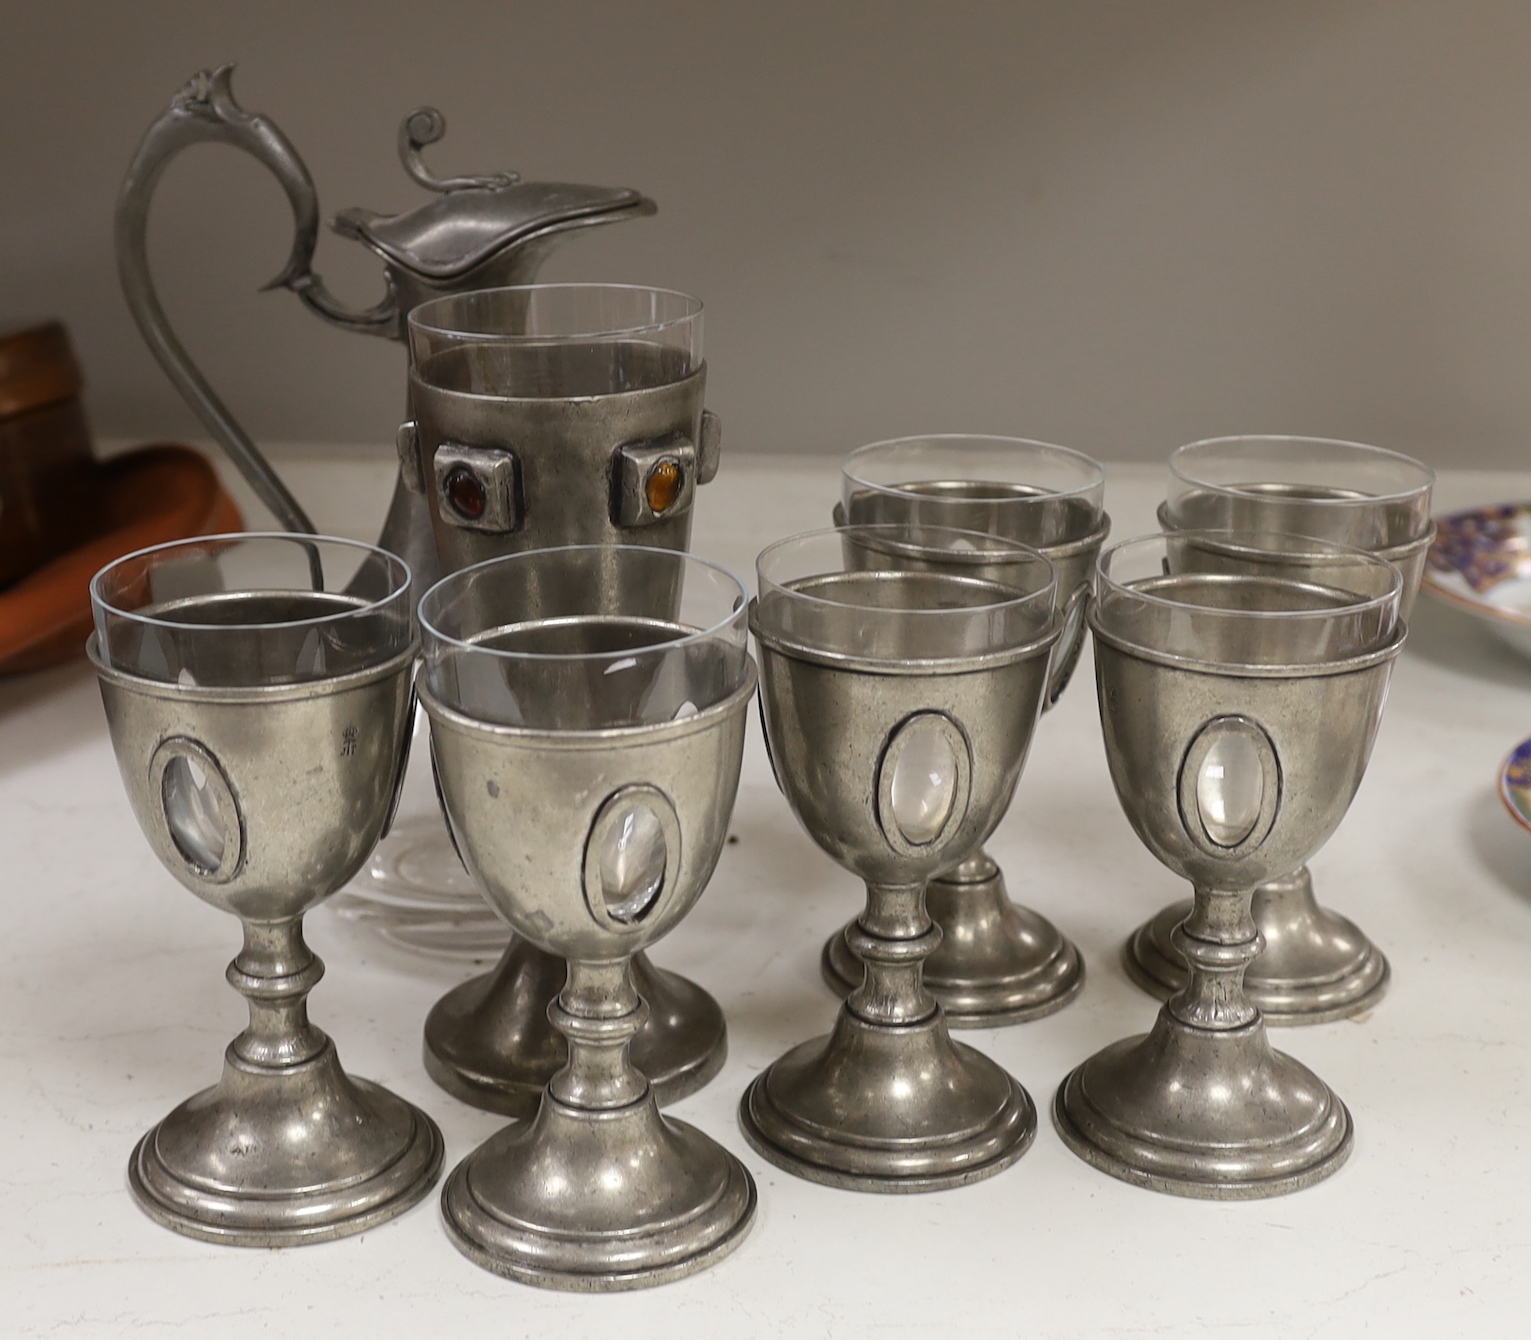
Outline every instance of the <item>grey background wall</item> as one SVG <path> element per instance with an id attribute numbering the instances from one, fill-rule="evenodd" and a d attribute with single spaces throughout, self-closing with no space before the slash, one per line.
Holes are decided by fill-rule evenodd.
<path id="1" fill-rule="evenodd" d="M 1156 459 L 1182 440 L 1227 431 L 1298 431 L 1376 440 L 1448 465 L 1531 465 L 1531 4 L 1521 0 L 1077 0 L 834 5 L 810 0 L 493 3 L 333 0 L 324 3 L 12 2 L 0 51 L 0 320 L 55 313 L 69 321 L 87 368 L 98 434 L 161 438 L 200 432 L 143 348 L 118 296 L 109 233 L 114 190 L 144 128 L 196 68 L 237 58 L 240 102 L 275 119 L 306 157 L 327 213 L 354 203 L 394 211 L 422 198 L 399 170 L 392 145 L 400 116 L 424 101 L 444 109 L 451 129 L 430 160 L 443 173 L 515 168 L 527 175 L 639 186 L 661 203 L 658 218 L 586 234 L 553 258 L 543 277 L 654 281 L 704 297 L 713 393 L 732 450 L 837 452 L 884 435 L 965 428 L 1051 438 L 1112 459 Z M 324 327 L 285 293 L 256 293 L 287 255 L 287 206 L 261 167 L 224 149 L 200 148 L 176 162 L 160 193 L 151 238 L 165 303 L 214 382 L 260 440 L 390 441 L 401 398 L 401 350 Z M 359 247 L 327 237 L 317 267 L 350 300 L 372 301 L 378 276 Z"/>

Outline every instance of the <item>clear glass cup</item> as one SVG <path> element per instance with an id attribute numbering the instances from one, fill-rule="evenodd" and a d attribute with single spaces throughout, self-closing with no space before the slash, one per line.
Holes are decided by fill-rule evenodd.
<path id="1" fill-rule="evenodd" d="M 287 534 L 239 533 L 177 541 L 137 551 L 106 565 L 91 581 L 90 593 L 101 655 L 110 666 L 135 676 L 187 686 L 232 688 L 320 681 L 385 663 L 411 647 L 415 634 L 410 597 L 411 570 L 402 559 L 374 546 L 348 540 Z"/>
<path id="2" fill-rule="evenodd" d="M 1435 474 L 1425 464 L 1399 453 L 1355 442 L 1291 436 L 1253 435 L 1209 439 L 1182 446 L 1169 457 L 1171 481 L 1166 507 L 1168 520 L 1175 528 L 1260 531 L 1307 535 L 1368 550 L 1390 549 L 1420 539 L 1430 528 L 1430 503 Z"/>
<path id="3" fill-rule="evenodd" d="M 1397 634 L 1403 579 L 1395 565 L 1369 552 L 1307 537 L 1223 531 L 1179 531 L 1124 541 L 1102 552 L 1099 561 L 1094 620 L 1104 634 L 1139 650 L 1184 662 L 1226 667 L 1290 667 L 1342 661 L 1378 650 Z"/>
<path id="4" fill-rule="evenodd" d="M 490 560 L 446 577 L 428 592 L 419 606 L 427 685 L 440 702 L 481 722 L 539 729 L 585 730 L 650 725 L 695 714 L 729 697 L 747 676 L 747 608 L 743 586 L 728 570 L 684 553 L 643 547 L 590 545 L 531 551 Z M 614 606 L 604 592 L 633 591 L 632 609 L 652 609 L 654 591 L 669 591 L 669 619 L 642 614 L 591 613 Z"/>
<path id="5" fill-rule="evenodd" d="M 671 290 L 617 284 L 542 284 L 473 291 L 427 302 L 411 310 L 407 321 L 412 362 L 421 380 L 446 390 L 507 397 L 552 398 L 611 394 L 670 384 L 694 374 L 702 365 L 702 303 L 696 298 Z"/>
<path id="6" fill-rule="evenodd" d="M 757 558 L 759 629 L 782 644 L 817 655 L 866 662 L 914 663 L 980 657 L 1030 646 L 1053 632 L 1055 579 L 1050 561 L 1026 546 L 995 535 L 934 526 L 856 525 L 801 534 L 769 546 Z"/>
<path id="7" fill-rule="evenodd" d="M 853 524 L 911 523 L 987 532 L 1038 548 L 1078 541 L 1100 527 L 1105 473 L 1096 461 L 1066 448 L 1024 439 L 989 435 L 942 434 L 901 438 L 871 444 L 854 451 L 843 464 L 842 501 L 847 521 Z"/>

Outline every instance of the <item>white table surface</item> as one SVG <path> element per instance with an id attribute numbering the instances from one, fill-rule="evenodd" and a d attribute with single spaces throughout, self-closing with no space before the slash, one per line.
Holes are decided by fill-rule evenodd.
<path id="1" fill-rule="evenodd" d="M 765 1164 L 741 1138 L 734 1109 L 744 1085 L 780 1051 L 828 1027 L 836 1005 L 817 973 L 822 939 L 860 905 L 860 888 L 801 832 L 772 783 L 757 733 L 750 738 L 733 831 L 710 890 L 654 957 L 712 989 L 730 1020 L 729 1062 L 712 1084 L 673 1109 L 736 1151 L 759 1182 L 759 1218 L 741 1249 L 705 1274 L 652 1291 L 592 1297 L 548 1293 L 496 1278 L 471 1265 L 445 1238 L 433 1196 L 400 1219 L 349 1240 L 283 1251 L 220 1248 L 178 1237 L 145 1218 L 126 1191 L 125 1160 L 143 1129 L 213 1079 L 244 1009 L 222 974 L 239 941 L 235 921 L 190 897 L 158 865 L 129 812 L 86 665 L 0 682 L 0 878 L 6 905 L 0 960 L 0 1335 L 267 1336 L 850 1337 L 1235 1335 L 1239 1337 L 1525 1335 L 1531 1330 L 1531 838 L 1503 814 L 1493 788 L 1500 759 L 1531 730 L 1531 669 L 1460 614 L 1422 598 L 1368 775 L 1345 823 L 1312 864 L 1322 898 L 1361 922 L 1392 958 L 1394 987 L 1370 1019 L 1278 1032 L 1275 1040 L 1321 1073 L 1352 1107 L 1358 1132 L 1352 1160 L 1326 1184 L 1282 1199 L 1226 1204 L 1183 1200 L 1132 1188 L 1094 1171 L 1064 1149 L 1045 1113 L 1068 1069 L 1107 1042 L 1147 1027 L 1157 1006 L 1127 981 L 1117 956 L 1125 933 L 1184 889 L 1134 838 L 1111 793 L 1087 662 L 1061 706 L 1043 720 L 1013 809 L 991 844 L 1015 895 L 1048 914 L 1083 947 L 1089 982 L 1076 1003 L 1039 1023 L 963 1034 L 1026 1084 L 1044 1115 L 1034 1147 L 1014 1169 L 967 1189 L 887 1198 L 811 1186 Z M 348 1067 L 425 1106 L 442 1125 L 449 1167 L 501 1124 L 437 1090 L 420 1066 L 420 1026 L 431 1003 L 472 968 L 410 955 L 323 907 L 308 918 L 308 937 L 330 970 L 310 1002 Z M 837 488 L 832 461 L 725 457 L 723 473 L 700 494 L 693 548 L 746 574 L 766 541 L 824 523 Z M 279 452 L 282 469 L 324 529 L 373 539 L 389 489 L 389 456 L 357 450 Z M 1111 469 L 1107 498 L 1119 538 L 1151 529 L 1161 470 Z M 1531 475 L 1444 474 L 1439 508 L 1531 495 Z"/>

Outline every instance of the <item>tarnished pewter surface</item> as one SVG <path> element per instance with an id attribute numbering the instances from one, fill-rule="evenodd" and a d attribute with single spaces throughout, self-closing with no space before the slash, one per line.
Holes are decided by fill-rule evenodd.
<path id="1" fill-rule="evenodd" d="M 762 712 L 776 780 L 798 820 L 826 853 L 866 883 L 866 910 L 847 932 L 849 946 L 862 966 L 861 980 L 842 1005 L 831 1033 L 800 1044 L 772 1063 L 749 1087 L 740 1104 L 740 1126 L 757 1153 L 797 1176 L 838 1187 L 879 1192 L 919 1192 L 959 1186 L 999 1173 L 1021 1157 L 1035 1134 L 1036 1111 L 1022 1086 L 984 1054 L 950 1039 L 941 1006 L 923 984 L 922 966 L 942 940 L 924 905 L 927 880 L 978 850 L 1002 818 L 1019 779 L 1047 685 L 1050 654 L 1061 631 L 1055 615 L 1049 633 L 1028 647 L 965 663 L 959 671 L 910 673 L 905 665 L 886 673 L 822 660 L 779 644 L 759 624 L 758 607 L 751 625 L 760 647 Z M 899 757 L 919 729 L 943 739 L 955 772 L 939 827 L 919 843 L 902 832 L 893 795 Z"/>
<path id="2" fill-rule="evenodd" d="M 1085 986 L 1085 966 L 1078 948 L 1041 914 L 1010 900 L 1002 871 L 986 852 L 981 852 L 944 877 L 931 880 L 926 889 L 927 912 L 942 932 L 942 941 L 923 966 L 926 986 L 941 1003 L 949 1028 L 981 1028 L 1024 1022 L 1054 1013 L 1074 999 Z M 861 966 L 848 942 L 854 920 L 825 943 L 820 964 L 825 981 L 838 995 L 847 995 L 860 980 Z"/>
<path id="3" fill-rule="evenodd" d="M 146 232 L 153 195 L 166 168 L 183 149 L 199 143 L 222 143 L 249 153 L 278 179 L 293 213 L 294 236 L 287 262 L 266 288 L 287 288 L 319 317 L 341 328 L 403 341 L 408 311 L 423 301 L 445 294 L 532 282 L 546 255 L 571 231 L 655 213 L 656 204 L 633 189 L 523 182 L 515 172 L 441 179 L 425 168 L 420 151 L 445 135 L 446 119 L 433 107 L 418 108 L 404 117 L 397 134 L 398 151 L 406 174 L 433 197 L 410 211 L 388 217 L 358 207 L 341 211 L 330 224 L 336 233 L 364 245 L 383 262 L 385 289 L 381 301 L 366 310 L 347 309 L 312 268 L 320 222 L 318 196 L 308 169 L 290 141 L 268 117 L 242 109 L 232 93 L 233 64 L 197 72 L 146 131 L 119 189 L 115 221 L 116 264 L 125 299 L 147 345 L 177 390 L 285 529 L 314 531 L 305 510 L 191 360 L 159 302 L 149 268 Z M 425 501 L 399 476 L 377 543 L 406 559 L 414 573 L 417 598 L 438 574 Z"/>
<path id="4" fill-rule="evenodd" d="M 451 1238 L 468 1257 L 489 1271 L 543 1287 L 582 1292 L 620 1290 L 658 1284 L 703 1270 L 738 1245 L 755 1216 L 755 1183 L 740 1161 L 694 1127 L 660 1116 L 651 1084 L 631 1059 L 631 1045 L 649 1011 L 634 986 L 631 957 L 678 925 L 707 885 L 723 848 L 738 785 L 748 710 L 756 684 L 752 664 L 743 686 L 721 702 L 680 720 L 613 730 L 539 730 L 483 725 L 447 707 L 424 690 L 442 799 L 466 865 L 507 922 L 546 954 L 566 956 L 569 975 L 546 1012 L 566 1047 L 567 1060 L 549 1079 L 533 1118 L 494 1135 L 458 1165 L 443 1188 L 442 1213 Z M 606 877 L 597 857 L 603 831 L 636 804 L 658 822 L 663 862 L 648 901 L 639 912 L 619 914 L 596 886 Z"/>
<path id="5" fill-rule="evenodd" d="M 420 480 L 435 480 L 427 466 L 444 445 L 516 453 L 520 522 L 508 531 L 466 527 L 433 481 L 427 501 L 440 568 L 449 572 L 498 556 L 567 544 L 637 544 L 676 551 L 688 548 L 697 487 L 711 481 L 721 446 L 719 420 L 704 409 L 706 365 L 679 380 L 626 392 L 596 395 L 496 396 L 434 386 L 416 369 L 409 380 L 417 419 L 406 428 Z M 563 1062 L 563 1043 L 546 1014 L 565 977 L 563 961 L 518 936 L 507 946 L 495 969 L 450 991 L 430 1012 L 423 1032 L 426 1069 L 441 1086 L 465 1102 L 509 1115 L 531 1116 L 547 1081 Z M 634 1041 L 634 1058 L 652 1082 L 658 1102 L 673 1102 L 707 1083 L 725 1062 L 728 1041 L 722 1011 L 703 987 L 654 966 L 640 953 L 633 964 L 651 1006 Z M 684 465 L 686 486 L 665 513 L 633 520 L 612 491 L 624 449 L 659 441 Z M 668 617 L 674 592 L 658 588 L 640 593 L 622 588 L 616 575 L 600 597 L 611 605 L 646 599 L 656 617 Z"/>
<path id="6" fill-rule="evenodd" d="M 926 892 L 927 911 L 942 933 L 942 941 L 924 964 L 924 985 L 943 1007 L 949 1028 L 983 1028 L 1023 1022 L 1052 1014 L 1075 999 L 1085 984 L 1085 965 L 1079 950 L 1047 917 L 1010 899 L 1002 871 L 983 849 L 956 868 L 929 881 Z M 1053 655 L 1043 710 L 1051 709 L 1070 683 L 1086 638 L 1083 616 L 1097 556 L 1110 531 L 1110 518 L 1102 515 L 1097 526 L 1083 539 L 1040 549 L 1055 566 L 1062 631 Z M 826 941 L 821 954 L 821 971 L 826 984 L 841 997 L 848 995 L 861 980 L 860 964 L 849 944 L 854 919 Z M 836 525 L 845 524 L 844 506 L 838 502 L 832 511 Z"/>
<path id="7" fill-rule="evenodd" d="M 1252 913 L 1266 944 L 1245 973 L 1245 992 L 1272 1026 L 1300 1026 L 1368 1015 L 1382 1000 L 1391 982 L 1391 968 L 1385 955 L 1353 921 L 1321 905 L 1315 897 L 1311 874 L 1305 865 L 1255 889 Z M 1138 927 L 1122 946 L 1123 963 L 1135 983 L 1162 1000 L 1184 987 L 1186 965 L 1171 943 L 1171 933 L 1190 911 L 1190 903 L 1177 901 Z M 1415 540 L 1376 552 L 1397 566 L 1405 579 L 1400 614 L 1406 622 L 1413 613 L 1435 529 L 1433 523 L 1429 531 Z M 1162 530 L 1173 528 L 1166 504 L 1160 504 L 1157 515 Z"/>
<path id="8" fill-rule="evenodd" d="M 492 971 L 473 978 L 441 997 L 425 1019 L 423 1058 L 426 1071 L 444 1090 L 477 1107 L 515 1117 L 534 1115 L 547 1082 L 568 1060 L 565 1040 L 547 1018 L 547 1005 L 563 988 L 567 973 L 564 962 L 516 936 Z M 632 961 L 633 983 L 649 1009 L 632 1042 L 632 1062 L 649 1080 L 657 1103 L 674 1103 L 703 1087 L 719 1072 L 727 1058 L 727 1032 L 722 1010 L 708 993 L 684 977 L 657 967 L 641 952 Z"/>
<path id="9" fill-rule="evenodd" d="M 1158 1191 L 1206 1199 L 1246 1199 L 1294 1192 L 1334 1173 L 1348 1157 L 1354 1138 L 1349 1112 L 1327 1084 L 1300 1062 L 1270 1047 L 1262 1017 L 1242 988 L 1245 972 L 1264 944 L 1250 911 L 1255 886 L 1300 866 L 1338 827 L 1360 782 L 1378 729 L 1392 665 L 1404 641 L 1403 627 L 1379 650 L 1339 663 L 1241 675 L 1239 666 L 1192 669 L 1116 641 L 1092 613 L 1098 694 L 1108 762 L 1119 801 L 1137 835 L 1157 858 L 1196 888 L 1191 914 L 1172 933 L 1172 945 L 1190 967 L 1186 984 L 1165 1003 L 1151 1032 L 1114 1043 L 1079 1065 L 1057 1090 L 1052 1114 L 1059 1134 L 1081 1158 L 1115 1177 Z M 1201 762 L 1227 741 L 1237 741 L 1259 784 L 1222 831 L 1200 806 Z M 1212 775 L 1227 778 L 1231 765 L 1224 762 Z"/>
<path id="10" fill-rule="evenodd" d="M 945 1333 L 957 1312 L 973 1330 L 1087 1340 L 1115 1333 L 1224 1331 L 1261 1340 L 1419 1333 L 1519 1336 L 1531 1298 L 1527 1250 L 1505 1231 L 1525 1214 L 1518 1168 L 1531 1133 L 1523 1092 L 1531 1011 L 1531 837 L 1507 816 L 1491 785 L 1508 747 L 1531 731 L 1531 684 L 1523 660 L 1454 609 L 1422 597 L 1395 672 L 1370 771 L 1342 827 L 1311 863 L 1315 878 L 1353 918 L 1385 940 L 1396 983 L 1372 1019 L 1271 1036 L 1339 1090 L 1359 1128 L 1354 1157 L 1318 1188 L 1271 1202 L 1221 1205 L 1152 1194 L 1096 1172 L 1045 1126 L 1015 1168 L 978 1185 L 906 1198 L 847 1195 L 780 1172 L 753 1152 L 734 1126 L 739 1094 L 779 1054 L 830 1026 L 834 1006 L 818 979 L 818 950 L 862 888 L 803 832 L 776 790 L 753 712 L 731 835 L 705 897 L 655 952 L 656 961 L 708 986 L 730 1019 L 729 1059 L 715 1082 L 666 1112 L 721 1140 L 757 1177 L 761 1203 L 751 1235 L 721 1266 L 674 1285 L 615 1298 L 523 1288 L 482 1273 L 449 1244 L 433 1206 L 313 1251 L 247 1254 L 163 1232 L 127 1196 L 122 1167 L 140 1135 L 193 1091 L 216 1080 L 223 1044 L 244 1025 L 244 1004 L 217 975 L 240 943 L 234 922 L 186 895 L 148 850 L 123 796 L 93 675 L 84 664 L 0 682 L 0 857 L 8 903 L 0 966 L 9 987 L 0 1091 L 11 1155 L 0 1183 L 0 1234 L 8 1258 L 3 1313 L 11 1331 L 116 1340 L 126 1328 L 252 1340 L 313 1328 L 315 1316 L 343 1318 L 342 1332 L 375 1338 L 536 1333 L 600 1340 L 621 1322 L 680 1340 L 711 1340 L 749 1330 L 773 1334 Z M 1075 684 L 1037 731 L 1011 813 L 986 844 L 1023 902 L 1032 890 L 1069 890 L 1067 928 L 1089 961 L 1089 984 L 1071 1007 L 1025 1027 L 962 1035 L 1048 1102 L 1071 1066 L 1110 1040 L 1147 1032 L 1159 1006 L 1124 977 L 1118 950 L 1128 928 L 1188 891 L 1137 839 L 1112 793 L 1086 650 Z M 347 1065 L 431 1112 L 454 1161 L 494 1133 L 503 1120 L 442 1095 L 420 1067 L 420 1023 L 436 999 L 476 969 L 396 948 L 327 901 L 305 920 L 307 939 L 329 966 L 313 1005 Z M 692 550 L 743 572 L 771 539 L 820 525 L 839 484 L 836 459 L 732 454 L 696 514 Z M 368 448 L 275 446 L 271 458 L 326 532 L 370 539 L 392 484 L 392 449 L 381 441 Z M 1118 535 L 1153 530 L 1163 466 L 1109 465 L 1108 502 Z M 1442 510 L 1531 494 L 1531 473 L 1446 472 L 1437 491 Z M 436 814 L 427 754 L 417 741 L 404 814 Z M 252 518 L 258 505 L 236 476 L 232 485 Z M 914 1253 L 934 1287 L 912 1287 Z"/>
<path id="11" fill-rule="evenodd" d="M 1264 940 L 1262 952 L 1246 972 L 1245 991 L 1271 1026 L 1325 1023 L 1365 1015 L 1379 1003 L 1390 985 L 1391 971 L 1387 958 L 1352 921 L 1317 903 L 1306 865 L 1297 874 L 1261 884 L 1254 892 L 1252 914 Z M 1190 913 L 1190 901 L 1171 904 L 1135 931 L 1123 948 L 1123 964 L 1139 986 L 1163 999 L 1182 987 L 1186 976 L 1184 961 L 1173 948 L 1171 933 Z"/>
<path id="12" fill-rule="evenodd" d="M 330 1038 L 307 1020 L 307 997 L 325 970 L 303 939 L 302 916 L 353 876 L 379 838 L 392 811 L 413 704 L 409 687 L 416 649 L 380 667 L 313 683 L 244 689 L 186 688 L 124 674 L 97 658 L 92 649 L 114 750 L 133 810 L 159 860 L 191 893 L 242 920 L 245 945 L 227 969 L 228 980 L 249 1002 L 249 1025 L 226 1049 L 221 1081 L 182 1103 L 142 1138 L 129 1163 L 129 1185 L 146 1214 L 177 1232 L 215 1242 L 262 1247 L 297 1245 L 357 1233 L 395 1216 L 422 1198 L 437 1179 L 443 1156 L 442 1136 L 429 1116 L 380 1086 L 345 1074 Z M 167 818 L 165 771 L 177 759 L 191 759 L 215 781 L 224 842 L 216 866 L 188 856 Z"/>

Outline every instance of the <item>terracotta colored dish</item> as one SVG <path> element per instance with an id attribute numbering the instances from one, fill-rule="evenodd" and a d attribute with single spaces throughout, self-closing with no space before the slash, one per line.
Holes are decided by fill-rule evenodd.
<path id="1" fill-rule="evenodd" d="M 80 656 L 93 626 L 88 590 L 91 578 L 103 565 L 139 548 L 198 535 L 241 530 L 244 524 L 235 503 L 221 488 L 212 465 L 196 451 L 175 445 L 151 445 L 114 458 L 100 466 L 100 487 L 105 500 L 106 530 L 0 591 L 0 675 L 38 669 Z"/>

